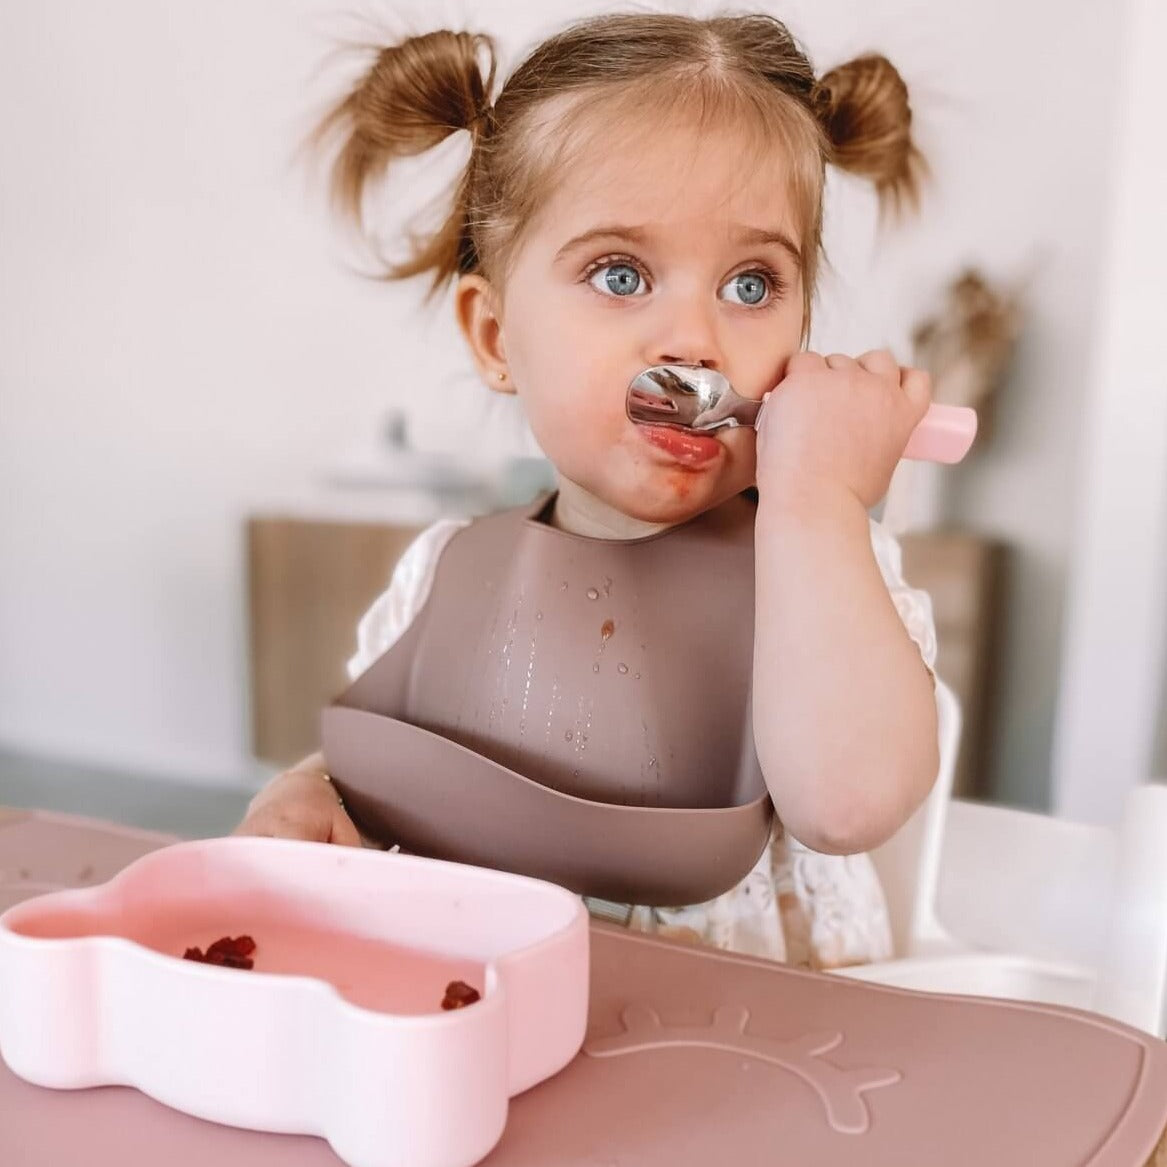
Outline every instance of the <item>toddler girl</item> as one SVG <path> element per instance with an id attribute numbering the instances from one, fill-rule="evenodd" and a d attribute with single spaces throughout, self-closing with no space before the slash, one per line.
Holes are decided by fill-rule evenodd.
<path id="1" fill-rule="evenodd" d="M 897 544 L 870 516 L 930 399 L 929 377 L 876 350 L 854 357 L 803 352 L 819 261 L 825 165 L 870 179 L 885 205 L 914 201 L 920 170 L 904 83 L 886 58 L 866 55 L 818 76 L 785 27 L 768 16 L 616 15 L 583 20 L 538 46 L 494 96 L 494 45 L 486 36 L 441 30 L 382 49 L 368 73 L 321 126 L 321 137 L 339 136 L 332 192 L 359 224 L 371 184 L 400 159 L 427 151 L 458 131 L 470 135 L 471 153 L 446 222 L 387 277 L 429 276 L 435 291 L 453 283 L 455 315 L 485 385 L 520 398 L 535 437 L 557 471 L 558 490 L 516 518 L 437 523 L 417 539 L 360 625 L 350 671 L 367 709 L 376 683 L 439 694 L 424 711 L 404 698 L 385 698 L 380 713 L 440 736 L 484 762 L 483 777 L 518 776 L 583 801 L 716 809 L 757 795 L 777 812 L 766 842 L 727 857 L 733 872 L 697 904 L 669 902 L 651 877 L 612 903 L 603 878 L 580 888 L 594 913 L 634 926 L 821 967 L 890 956 L 886 914 L 867 852 L 897 831 L 928 793 L 938 769 L 933 630 L 927 597 L 904 585 Z M 415 791 L 392 756 L 359 780 L 314 755 L 272 781 L 254 800 L 239 831 L 356 844 L 362 839 L 411 849 Z M 741 395 L 768 399 L 759 426 L 699 434 L 631 422 L 624 407 L 628 384 L 647 365 L 699 365 L 722 371 Z M 621 621 L 643 624 L 619 659 L 600 656 L 618 624 L 597 619 L 613 580 L 562 598 L 563 620 L 588 610 L 600 630 L 594 670 L 543 657 L 533 595 L 558 605 L 540 571 L 544 550 L 559 562 L 628 564 Z M 450 823 L 442 853 L 462 856 L 513 809 L 503 804 Z M 569 867 L 579 846 L 603 847 L 615 867 L 635 868 L 635 843 L 582 838 L 582 830 L 553 838 Z M 503 626 L 510 646 L 530 632 L 526 693 L 511 683 Z M 590 752 L 580 713 L 607 700 L 605 733 L 592 726 Z M 531 675 L 555 668 L 538 709 L 529 706 Z M 466 631 L 447 631 L 464 609 Z"/>

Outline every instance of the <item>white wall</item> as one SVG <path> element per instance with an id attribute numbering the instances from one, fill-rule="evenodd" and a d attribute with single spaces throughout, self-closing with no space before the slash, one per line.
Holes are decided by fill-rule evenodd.
<path id="1" fill-rule="evenodd" d="M 914 84 L 919 122 L 936 180 L 921 218 L 909 231 L 868 244 L 869 226 L 860 215 L 844 228 L 834 254 L 845 263 L 846 296 L 831 285 L 822 346 L 855 349 L 889 338 L 906 357 L 906 325 L 928 310 L 939 286 L 967 260 L 1004 280 L 1029 280 L 1030 315 L 1011 375 L 999 398 L 992 441 L 944 477 L 947 514 L 956 525 L 999 537 L 1012 547 L 999 681 L 992 695 L 996 727 L 990 747 L 989 792 L 1003 801 L 1040 808 L 1049 803 L 1051 747 L 1061 665 L 1065 586 L 1076 529 L 1083 405 L 1101 292 L 1099 275 L 1108 202 L 1113 193 L 1110 161 L 1125 4 L 1101 8 L 1087 1 L 947 2 L 942 5 L 878 7 L 888 14 L 876 23 L 855 4 L 853 21 L 838 19 L 840 5 L 816 6 L 807 28 L 869 27 Z M 847 47 L 861 47 L 870 39 L 856 33 Z"/>
<path id="2" fill-rule="evenodd" d="M 1156 758 L 1156 735 L 1165 733 L 1164 647 L 1167 642 L 1167 330 L 1167 222 L 1167 153 L 1147 146 L 1162 139 L 1167 85 L 1159 50 L 1167 40 L 1167 7 L 1157 0 L 1134 0 L 1127 34 L 1130 49 L 1121 91 L 1121 128 L 1109 167 L 1116 190 L 1105 234 L 1106 256 L 1097 334 L 1089 370 L 1084 468 L 1070 596 L 1064 678 L 1053 754 L 1055 807 L 1069 818 L 1118 822 L 1129 788 L 1155 775 L 1167 779 L 1162 742 Z"/>
<path id="3" fill-rule="evenodd" d="M 158 772 L 227 780 L 248 772 L 242 519 L 259 505 L 368 511 L 376 502 L 321 491 L 317 475 L 390 405 L 408 399 L 420 441 L 467 449 L 485 392 L 470 383 L 452 327 L 443 316 L 423 326 L 415 289 L 373 286 L 343 269 L 343 251 L 290 154 L 327 84 L 312 76 L 349 5 L 308 1 L 192 4 L 51 2 L 0 7 L 0 406 L 0 745 Z M 827 349 L 903 345 L 911 323 L 960 263 L 970 260 L 1009 276 L 1037 262 L 1033 329 L 1002 410 L 997 443 L 954 481 L 957 513 L 971 524 L 1023 542 L 1004 694 L 999 793 L 1017 802 L 1042 802 L 1047 785 L 1065 567 L 1073 525 L 1072 492 L 1097 279 L 1121 12 L 1081 0 L 801 1 L 779 8 L 822 66 L 874 46 L 888 52 L 909 79 L 936 182 L 923 217 L 909 230 L 876 238 L 871 200 L 851 183 L 839 184 L 827 223 L 836 276 L 828 282 L 814 340 Z M 558 0 L 481 0 L 472 7 L 476 26 L 500 33 L 513 57 L 532 35 L 597 7 Z M 444 425 L 449 407 L 473 412 L 451 429 Z M 482 440 L 502 444 L 504 418 Z"/>

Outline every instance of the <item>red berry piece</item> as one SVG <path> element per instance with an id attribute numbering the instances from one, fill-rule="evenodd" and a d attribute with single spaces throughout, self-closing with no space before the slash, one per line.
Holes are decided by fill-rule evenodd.
<path id="1" fill-rule="evenodd" d="M 442 1009 L 447 1011 L 466 1007 L 480 1000 L 480 993 L 471 986 L 461 981 L 452 981 L 447 985 L 444 998 L 441 1004 Z"/>
<path id="2" fill-rule="evenodd" d="M 183 958 L 224 967 L 248 970 L 254 968 L 254 962 L 251 958 L 257 947 L 253 938 L 249 936 L 242 936 L 237 938 L 223 937 L 211 944 L 205 954 L 196 947 L 186 949 Z"/>

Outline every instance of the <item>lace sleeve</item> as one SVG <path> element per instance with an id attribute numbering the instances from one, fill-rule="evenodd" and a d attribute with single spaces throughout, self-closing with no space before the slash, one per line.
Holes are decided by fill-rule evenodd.
<path id="1" fill-rule="evenodd" d="M 910 587 L 903 577 L 902 564 L 902 550 L 898 541 L 883 525 L 872 520 L 870 524 L 873 551 L 889 593 L 908 634 L 919 648 L 923 661 L 934 679 L 937 653 L 937 640 L 930 595 L 923 590 Z"/>
<path id="2" fill-rule="evenodd" d="M 406 550 L 395 567 L 388 587 L 373 603 L 359 622 L 357 630 L 357 650 L 346 665 L 350 680 L 354 680 L 391 647 L 408 627 L 428 597 L 437 563 L 450 538 L 467 524 L 467 520 L 450 519 L 439 521 L 422 531 Z"/>

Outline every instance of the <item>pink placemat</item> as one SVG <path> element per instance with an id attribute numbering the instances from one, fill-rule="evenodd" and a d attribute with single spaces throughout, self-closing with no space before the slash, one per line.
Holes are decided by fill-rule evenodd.
<path id="1" fill-rule="evenodd" d="M 607 927 L 593 929 L 592 1000 L 585 1050 L 562 1074 L 514 1100 L 502 1142 L 484 1162 L 491 1167 L 679 1167 L 716 1162 L 755 1164 L 992 1167 L 1144 1167 L 1167 1124 L 1167 1045 L 1091 1014 L 1047 1007 L 910 993 L 634 936 Z M 189 1118 L 124 1087 L 61 1093 L 25 1084 L 0 1064 L 0 1164 L 6 1167 L 164 1163 L 169 1167 L 337 1167 L 340 1161 L 321 1140 L 237 1130 Z M 169 837 L 59 815 L 0 812 L 0 906 L 53 886 L 103 881 L 139 855 L 172 841 Z"/>

